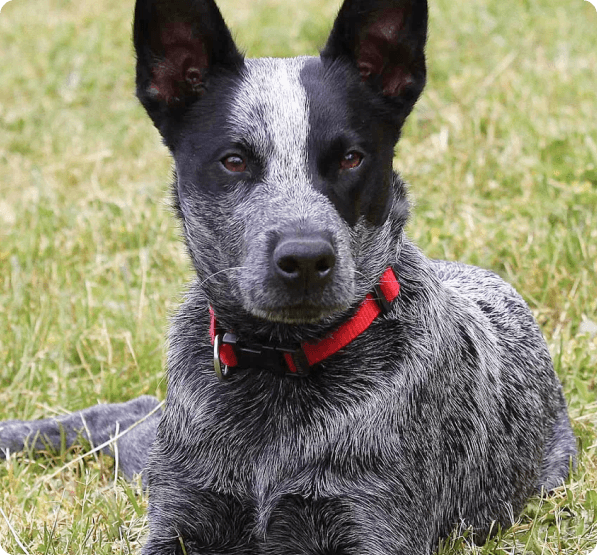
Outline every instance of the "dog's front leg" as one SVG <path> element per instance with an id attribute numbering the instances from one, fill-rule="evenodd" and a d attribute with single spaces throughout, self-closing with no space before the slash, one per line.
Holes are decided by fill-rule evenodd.
<path id="1" fill-rule="evenodd" d="M 104 446 L 101 451 L 112 456 L 117 448 L 119 469 L 129 479 L 144 469 L 149 449 L 154 440 L 161 413 L 158 400 L 150 396 L 142 396 L 126 403 L 110 404 L 101 404 L 61 417 L 30 421 L 11 420 L 0 422 L 0 457 L 5 457 L 11 452 L 18 452 L 28 448 L 38 451 L 48 448 L 59 450 L 63 444 L 67 447 L 71 446 L 81 437 L 87 440 L 95 447 Z M 112 441 L 118 434 L 119 438 Z"/>
<path id="2" fill-rule="evenodd" d="M 363 554 L 362 536 L 355 521 L 351 503 L 345 499 L 331 498 L 313 499 L 304 495 L 286 494 L 279 499 L 269 517 L 262 550 L 263 555 L 300 555 L 308 553 L 316 553 L 320 555 L 342 555 Z"/>
<path id="3" fill-rule="evenodd" d="M 149 510 L 151 525 L 151 533 L 142 551 L 142 555 L 256 555 L 257 551 L 252 536 L 254 510 L 249 500 L 242 500 L 236 495 L 204 490 L 197 491 L 192 485 L 174 481 L 169 487 L 150 483 L 151 499 Z"/>
<path id="4" fill-rule="evenodd" d="M 277 503 L 269 518 L 264 544 L 260 552 L 266 555 L 302 555 L 306 554 L 331 555 L 429 555 L 431 542 L 419 507 L 411 505 L 408 498 L 385 491 L 375 496 L 373 486 L 370 492 L 355 492 L 339 497 L 316 498 L 300 495 L 284 495 Z"/>

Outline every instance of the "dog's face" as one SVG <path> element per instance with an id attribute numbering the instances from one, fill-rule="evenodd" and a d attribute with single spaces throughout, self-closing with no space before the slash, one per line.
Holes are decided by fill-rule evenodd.
<path id="1" fill-rule="evenodd" d="M 426 35 L 426 2 L 346 0 L 320 58 L 306 58 L 245 60 L 238 52 L 214 3 L 210 1 L 159 0 L 136 3 L 135 40 L 138 58 L 138 94 L 174 156 L 176 172 L 175 194 L 189 252 L 214 306 L 226 295 L 250 314 L 270 321 L 296 323 L 316 322 L 339 313 L 363 297 L 389 262 L 392 225 L 403 225 L 407 211 L 402 184 L 392 171 L 393 149 L 405 119 L 421 91 L 425 80 L 424 47 Z"/>

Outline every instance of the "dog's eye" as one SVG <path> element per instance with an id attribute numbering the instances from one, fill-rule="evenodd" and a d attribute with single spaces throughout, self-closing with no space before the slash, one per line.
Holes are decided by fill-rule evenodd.
<path id="1" fill-rule="evenodd" d="M 340 163 L 340 169 L 343 170 L 353 169 L 357 167 L 361 164 L 363 158 L 362 154 L 358 152 L 353 150 L 346 153 L 342 159 Z"/>
<path id="2" fill-rule="evenodd" d="M 242 172 L 246 171 L 247 167 L 247 163 L 245 159 L 238 155 L 232 154 L 234 155 L 229 155 L 223 158 L 221 162 L 226 169 L 231 172 Z"/>

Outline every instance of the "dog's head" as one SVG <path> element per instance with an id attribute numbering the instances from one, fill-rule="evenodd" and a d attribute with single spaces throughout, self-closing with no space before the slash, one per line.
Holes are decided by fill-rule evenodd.
<path id="1" fill-rule="evenodd" d="M 137 0 L 134 39 L 137 56 L 137 94 L 172 153 L 175 163 L 175 197 L 191 258 L 212 305 L 236 309 L 271 322 L 304 323 L 330 320 L 362 299 L 396 255 L 396 245 L 408 212 L 403 184 L 392 169 L 393 152 L 403 124 L 426 82 L 424 50 L 427 30 L 426 0 L 345 0 L 320 58 L 245 59 L 236 47 L 213 0 Z"/>

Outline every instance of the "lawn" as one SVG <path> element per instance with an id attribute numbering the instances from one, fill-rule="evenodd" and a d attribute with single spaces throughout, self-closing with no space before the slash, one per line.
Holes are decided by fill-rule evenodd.
<path id="1" fill-rule="evenodd" d="M 174 311 L 191 273 L 169 202 L 170 159 L 134 95 L 131 35 L 133 0 L 12 0 L 0 12 L 0 418 L 30 419 L 69 412 L 97 402 L 123 401 L 144 393 L 165 397 L 164 342 L 168 317 Z M 414 207 L 409 233 L 429 256 L 460 260 L 495 270 L 523 294 L 542 326 L 564 387 L 580 448 L 579 464 L 568 483 L 546 499 L 534 498 L 516 524 L 479 548 L 455 534 L 440 548 L 441 554 L 478 553 L 588 554 L 597 544 L 597 27 L 597 10 L 585 0 L 430 0 L 429 83 L 403 134 L 394 164 L 410 184 Z M 92 456 L 77 460 L 84 447 L 46 455 L 16 454 L 0 466 L 0 546 L 10 554 L 136 554 L 147 532 L 146 499 L 138 487 L 115 478 L 111 458 Z M 249 56 L 315 54 L 327 36 L 339 1 L 221 0 L 221 9 Z"/>

